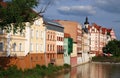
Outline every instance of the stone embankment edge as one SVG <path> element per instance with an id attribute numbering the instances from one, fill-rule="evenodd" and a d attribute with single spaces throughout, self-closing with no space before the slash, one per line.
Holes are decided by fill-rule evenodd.
<path id="1" fill-rule="evenodd" d="M 102 64 L 120 64 L 120 61 L 119 63 L 109 62 L 93 62 L 93 61 L 90 63 Z"/>

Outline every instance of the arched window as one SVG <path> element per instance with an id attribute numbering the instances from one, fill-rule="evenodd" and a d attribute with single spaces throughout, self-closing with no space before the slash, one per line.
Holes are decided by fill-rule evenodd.
<path id="1" fill-rule="evenodd" d="M 19 46 L 19 51 L 22 51 L 22 43 L 20 43 Z"/>
<path id="2" fill-rule="evenodd" d="M 16 43 L 13 43 L 13 50 L 15 53 L 16 49 Z"/>

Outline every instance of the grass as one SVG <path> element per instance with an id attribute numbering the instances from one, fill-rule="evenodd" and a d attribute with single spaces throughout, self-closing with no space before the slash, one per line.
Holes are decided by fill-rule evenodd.
<path id="1" fill-rule="evenodd" d="M 15 66 L 9 67 L 7 70 L 0 68 L 0 78 L 45 78 L 43 77 L 48 76 L 52 74 L 53 76 L 54 72 L 59 72 L 61 70 L 70 68 L 71 66 L 67 64 L 65 64 L 62 66 L 55 66 L 51 64 L 49 64 L 48 67 L 44 66 L 36 65 L 36 67 L 32 69 L 28 69 L 23 71 L 16 68 L 18 67 Z"/>

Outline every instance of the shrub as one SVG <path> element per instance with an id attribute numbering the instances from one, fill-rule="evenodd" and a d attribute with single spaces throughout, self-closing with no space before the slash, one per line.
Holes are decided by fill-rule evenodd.
<path id="1" fill-rule="evenodd" d="M 66 68 L 70 68 L 72 66 L 70 65 L 65 63 L 63 67 Z"/>

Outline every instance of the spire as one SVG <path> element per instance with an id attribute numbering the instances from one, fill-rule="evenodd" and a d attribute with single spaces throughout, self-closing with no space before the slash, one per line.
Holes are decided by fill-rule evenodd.
<path id="1" fill-rule="evenodd" d="M 88 17 L 86 17 L 86 19 L 84 23 L 85 24 L 89 24 L 88 19 Z"/>

